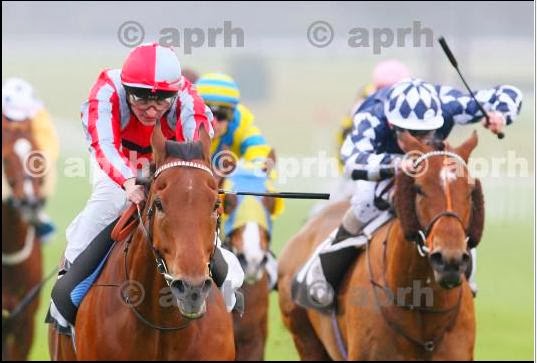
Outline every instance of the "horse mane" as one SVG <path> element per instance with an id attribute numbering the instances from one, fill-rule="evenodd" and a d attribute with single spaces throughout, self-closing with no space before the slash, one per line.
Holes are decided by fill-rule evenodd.
<path id="1" fill-rule="evenodd" d="M 394 205 L 396 213 L 402 227 L 404 235 L 407 240 L 416 240 L 420 226 L 417 216 L 415 205 L 416 193 L 414 186 L 414 178 L 404 173 L 399 173 L 395 178 L 395 186 Z"/>
<path id="2" fill-rule="evenodd" d="M 484 203 L 484 198 L 480 181 L 479 179 L 476 179 L 474 188 L 472 191 L 472 207 L 470 223 L 468 233 L 469 239 L 468 243 L 470 248 L 475 248 L 481 239 L 484 227 L 485 212 Z"/>
<path id="3" fill-rule="evenodd" d="M 201 160 L 205 159 L 205 154 L 203 150 L 203 146 L 200 141 L 194 142 L 179 142 L 168 140 L 165 143 L 166 155 L 178 158 L 182 160 L 188 161 L 195 160 Z"/>

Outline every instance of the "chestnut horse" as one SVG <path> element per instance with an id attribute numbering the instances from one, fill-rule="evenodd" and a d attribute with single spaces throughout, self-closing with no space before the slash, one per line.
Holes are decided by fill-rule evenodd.
<path id="1" fill-rule="evenodd" d="M 263 360 L 267 336 L 267 325 L 269 298 L 269 280 L 265 266 L 270 253 L 271 224 L 271 217 L 277 207 L 278 200 L 270 197 L 250 196 L 240 196 L 229 194 L 224 197 L 224 216 L 223 223 L 224 239 L 223 246 L 235 254 L 240 262 L 245 274 L 245 282 L 241 289 L 244 295 L 245 305 L 245 311 L 241 318 L 238 312 L 233 312 L 236 352 L 236 360 L 242 361 L 251 360 Z M 223 186 L 225 190 L 245 190 L 255 192 L 268 192 L 267 177 L 264 173 L 260 174 L 239 164 L 232 175 L 225 180 Z"/>
<path id="2" fill-rule="evenodd" d="M 473 360 L 475 337 L 475 317 L 473 297 L 464 273 L 471 263 L 468 248 L 475 247 L 481 238 L 484 221 L 484 204 L 479 180 L 470 178 L 466 164 L 471 153 L 477 144 L 476 132 L 455 150 L 446 144 L 446 151 L 434 150 L 406 133 L 400 137 L 404 151 L 420 151 L 424 156 L 414 162 L 422 172 L 411 177 L 402 173 L 397 176 L 394 198 L 396 218 L 386 224 L 375 233 L 366 249 L 349 268 L 336 296 L 337 310 L 332 316 L 311 309 L 305 310 L 292 302 L 290 289 L 293 276 L 312 251 L 340 222 L 345 209 L 342 202 L 327 208 L 304 227 L 286 246 L 279 260 L 280 307 L 285 325 L 291 332 L 301 358 L 307 360 L 335 359 L 333 360 Z"/>
<path id="3" fill-rule="evenodd" d="M 42 277 L 42 254 L 32 222 L 44 202 L 40 192 L 43 179 L 40 171 L 46 170 L 46 165 L 31 165 L 33 153 L 37 152 L 31 129 L 30 120 L 20 122 L 10 121 L 2 117 L 2 151 L 3 173 L 10 188 L 10 196 L 2 201 L 2 360 L 26 360 L 34 338 L 34 319 L 39 303 L 37 293 Z"/>
<path id="4" fill-rule="evenodd" d="M 165 140 L 159 127 L 155 127 L 152 138 L 152 147 L 157 169 L 151 182 L 146 206 L 140 214 L 142 221 L 131 238 L 113 245 L 105 266 L 79 307 L 75 324 L 74 348 L 70 337 L 57 334 L 52 325 L 49 329 L 49 347 L 52 359 L 109 360 L 234 360 L 235 354 L 231 313 L 227 312 L 223 297 L 211 278 L 209 266 L 216 244 L 218 193 L 216 181 L 210 168 L 209 155 L 210 139 L 204 129 L 200 130 L 200 142 L 180 143 Z"/>

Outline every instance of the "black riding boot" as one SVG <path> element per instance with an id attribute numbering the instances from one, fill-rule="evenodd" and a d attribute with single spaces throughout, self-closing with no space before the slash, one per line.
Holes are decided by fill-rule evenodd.
<path id="1" fill-rule="evenodd" d="M 114 242 L 111 238 L 111 233 L 118 219 L 116 219 L 98 234 L 81 254 L 72 262 L 67 271 L 65 267 L 60 272 L 60 277 L 52 289 L 51 298 L 58 310 L 67 321 L 73 325 L 75 324 L 77 310 L 82 300 L 93 283 L 98 276 L 104 264 L 105 258 L 110 250 Z M 50 323 L 54 323 L 54 321 L 48 313 L 45 322 Z"/>

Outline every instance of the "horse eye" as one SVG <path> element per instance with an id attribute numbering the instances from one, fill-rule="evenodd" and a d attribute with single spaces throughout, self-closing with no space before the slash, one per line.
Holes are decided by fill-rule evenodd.
<path id="1" fill-rule="evenodd" d="M 158 197 L 156 200 L 155 198 L 154 204 L 158 211 L 162 212 L 163 211 L 163 207 L 162 202 Z"/>

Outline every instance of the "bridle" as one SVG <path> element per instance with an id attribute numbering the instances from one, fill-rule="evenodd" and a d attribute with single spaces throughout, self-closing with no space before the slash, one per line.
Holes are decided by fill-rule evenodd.
<path id="1" fill-rule="evenodd" d="M 147 226 L 145 225 L 139 205 L 137 205 L 137 212 L 139 223 L 143 232 L 144 238 L 153 255 L 158 273 L 161 274 L 170 288 L 176 279 L 170 274 L 165 261 L 159 252 L 154 246 L 152 229 L 155 206 L 155 199 L 147 209 L 145 213 L 146 217 Z M 183 167 L 199 169 L 208 173 L 213 176 L 211 169 L 200 163 L 179 160 L 165 164 L 158 168 L 155 172 L 150 183 L 154 182 L 159 175 L 166 170 L 178 167 Z M 129 295 L 125 297 L 126 302 L 133 310 L 136 316 L 146 325 L 154 329 L 165 332 L 181 330 L 189 326 L 190 320 L 186 320 L 186 322 L 176 327 L 164 327 L 156 325 L 150 322 L 137 310 L 135 305 L 129 301 Z M 125 279 L 129 282 L 127 259 L 128 246 L 132 242 L 132 238 L 127 242 L 124 250 L 125 262 Z M 215 252 L 217 245 L 217 233 L 215 230 L 215 235 L 213 247 L 209 261 L 209 265 Z M 211 275 L 210 268 L 209 269 L 209 275 Z"/>
<path id="2" fill-rule="evenodd" d="M 446 198 L 447 210 L 436 214 L 426 226 L 426 227 L 418 230 L 418 237 L 415 241 L 418 252 L 422 257 L 428 257 L 431 251 L 432 239 L 432 232 L 437 222 L 444 217 L 451 217 L 456 219 L 461 225 L 466 232 L 466 241 L 468 241 L 469 237 L 463 221 L 461 217 L 457 213 L 452 210 L 451 195 L 449 188 L 446 188 Z M 467 169 L 468 167 L 463 158 L 457 154 L 449 151 L 432 151 L 422 155 L 415 160 L 413 166 L 415 170 L 417 169 L 422 162 L 426 161 L 430 158 L 436 156 L 450 157 L 453 158 L 460 163 Z"/>
<path id="3" fill-rule="evenodd" d="M 434 314 L 449 314 L 451 315 L 447 323 L 438 330 L 434 337 L 425 341 L 412 335 L 394 319 L 390 318 L 386 307 L 381 304 L 377 289 L 385 291 L 390 291 L 388 287 L 376 281 L 373 274 L 369 243 L 366 246 L 367 263 L 369 276 L 376 304 L 388 326 L 395 332 L 422 349 L 428 353 L 433 352 L 442 340 L 445 334 L 454 324 L 459 313 L 462 300 L 462 288 L 459 292 L 456 303 L 450 307 L 442 309 L 436 309 L 429 307 L 416 306 L 411 304 L 403 304 L 398 306 L 408 311 L 417 311 L 421 313 Z M 442 217 L 452 217 L 459 221 L 465 230 L 462 218 L 452 210 L 451 199 L 449 188 L 446 188 L 447 210 L 441 212 L 434 216 L 424 229 L 417 230 L 420 238 L 415 241 L 418 252 L 423 257 L 427 257 L 431 249 L 429 242 L 435 225 Z M 467 168 L 466 162 L 458 155 L 452 152 L 446 151 L 434 151 L 421 155 L 414 163 L 415 170 L 421 163 L 434 156 L 453 157 L 459 162 Z M 391 230 L 393 223 L 387 230 L 385 238 L 383 242 L 382 269 L 382 278 L 386 284 L 386 276 L 387 246 Z"/>

